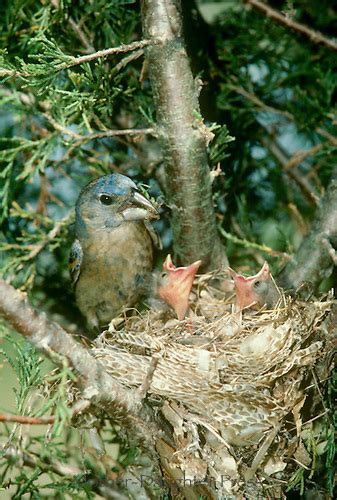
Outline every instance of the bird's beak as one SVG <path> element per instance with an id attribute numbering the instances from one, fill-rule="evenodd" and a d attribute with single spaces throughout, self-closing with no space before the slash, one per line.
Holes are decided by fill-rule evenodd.
<path id="1" fill-rule="evenodd" d="M 150 201 L 137 191 L 134 191 L 131 197 L 122 206 L 120 211 L 125 221 L 146 220 L 158 219 L 159 217 L 157 210 Z"/>
<path id="2" fill-rule="evenodd" d="M 254 284 L 260 281 L 265 282 L 270 279 L 270 273 L 269 266 L 267 262 L 265 262 L 262 268 L 256 275 L 248 277 L 243 276 L 239 274 L 229 267 L 227 268 L 230 275 L 234 282 L 236 295 L 236 310 L 240 311 L 245 308 L 260 304 L 261 299 L 254 289 Z"/>
<path id="3" fill-rule="evenodd" d="M 202 262 L 201 259 L 188 266 L 184 267 L 175 267 L 172 261 L 169 253 L 163 265 L 164 270 L 167 272 L 167 277 L 163 284 L 159 287 L 158 292 L 159 296 L 169 304 L 175 311 L 179 320 L 183 320 L 187 312 L 189 306 L 188 301 L 194 278 Z"/>

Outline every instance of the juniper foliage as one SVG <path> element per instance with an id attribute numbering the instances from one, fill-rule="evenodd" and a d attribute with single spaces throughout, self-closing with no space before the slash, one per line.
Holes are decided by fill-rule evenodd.
<path id="1" fill-rule="evenodd" d="M 68 326 L 78 319 L 67 271 L 68 252 L 72 237 L 73 207 L 80 188 L 93 177 L 115 171 L 124 173 L 149 186 L 152 195 L 165 197 L 162 174 L 162 155 L 155 137 L 149 133 L 114 135 L 120 129 L 151 129 L 155 123 L 155 111 L 141 44 L 129 51 L 88 58 L 89 54 L 143 40 L 139 2 L 130 0 L 54 0 L 50 1 L 8 0 L 1 3 L 0 52 L 0 221 L 0 273 L 17 286 L 29 291 L 32 302 Z M 213 191 L 218 223 L 233 266 L 255 264 L 257 249 L 270 259 L 275 270 L 282 266 L 286 253 L 292 255 L 310 225 L 320 198 L 332 176 L 336 176 L 337 141 L 336 134 L 336 56 L 334 51 L 280 25 L 240 1 L 185 0 L 182 4 L 187 48 L 195 77 L 202 81 L 200 98 L 202 115 L 216 136 L 209 146 L 210 167 L 221 166 L 221 173 L 214 178 Z M 29 465 L 9 481 L 17 486 L 16 499 L 28 491 L 33 498 L 39 498 L 38 478 L 46 470 L 54 479 L 47 486 L 62 498 L 80 491 L 90 499 L 99 486 L 92 477 L 103 473 L 100 460 L 73 479 L 55 479 L 58 474 L 49 462 L 68 458 L 68 452 L 48 445 L 48 464 Z M 293 19 L 323 33 L 329 39 L 337 36 L 337 8 L 327 0 L 273 1 L 268 3 Z M 22 412 L 25 391 L 38 380 L 39 362 L 32 351 L 28 356 L 36 362 L 34 367 L 24 362 L 27 346 L 17 346 L 18 358 L 12 365 L 17 372 L 21 386 L 17 411 Z M 172 245 L 169 223 L 169 208 L 165 208 L 159 226 L 166 253 Z M 68 417 L 63 395 L 59 393 L 52 404 L 59 409 L 57 437 L 61 435 Z M 333 454 L 329 430 L 325 477 L 331 492 Z M 303 489 L 307 474 L 302 468 L 294 478 L 293 487 Z M 8 481 L 7 474 L 17 458 L 2 473 L 3 485 Z M 44 437 L 31 438 L 31 445 L 42 444 Z M 336 273 L 325 284 L 326 289 L 334 283 Z M 125 452 L 125 463 L 135 459 Z M 65 366 L 63 383 L 69 374 Z"/>

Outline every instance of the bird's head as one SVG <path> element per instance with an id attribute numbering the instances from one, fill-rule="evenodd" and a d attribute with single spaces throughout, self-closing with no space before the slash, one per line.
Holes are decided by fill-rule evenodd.
<path id="1" fill-rule="evenodd" d="M 158 295 L 168 304 L 174 309 L 179 320 L 183 320 L 184 319 L 189 307 L 188 300 L 195 275 L 202 261 L 199 260 L 188 266 L 184 267 L 176 267 L 173 263 L 170 254 L 169 254 L 164 262 L 163 267 L 165 274 L 159 287 L 158 288 Z"/>
<path id="2" fill-rule="evenodd" d="M 259 272 L 253 276 L 247 277 L 240 275 L 230 268 L 227 269 L 234 282 L 236 297 L 236 308 L 240 311 L 247 307 L 254 306 L 262 307 L 265 303 L 269 306 L 276 302 L 278 296 L 276 287 L 272 279 L 268 264 L 266 261 Z"/>
<path id="3" fill-rule="evenodd" d="M 143 220 L 151 220 L 159 218 L 157 210 L 151 202 L 141 194 L 135 183 L 129 178 L 120 174 L 110 174 L 102 177 L 89 183 L 81 192 L 76 205 L 76 219 L 77 231 L 79 234 L 89 228 L 96 229 L 104 229 L 117 227 L 124 222 Z"/>

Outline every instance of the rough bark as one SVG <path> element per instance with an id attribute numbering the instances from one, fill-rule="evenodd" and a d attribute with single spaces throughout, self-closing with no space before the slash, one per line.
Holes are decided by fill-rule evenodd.
<path id="1" fill-rule="evenodd" d="M 311 230 L 304 238 L 298 250 L 293 258 L 281 272 L 278 279 L 278 283 L 287 288 L 297 288 L 302 282 L 311 282 L 316 289 L 323 279 L 328 278 L 332 273 L 334 265 L 337 265 L 337 255 L 335 250 L 337 249 L 337 179 L 333 179 L 328 188 L 320 203 L 316 217 Z"/>
<path id="2" fill-rule="evenodd" d="M 142 15 L 144 36 L 153 42 L 146 50 L 146 54 L 157 113 L 158 129 L 165 159 L 167 195 L 172 213 L 172 221 L 174 252 L 183 265 L 199 259 L 203 260 L 203 269 L 214 269 L 228 264 L 224 248 L 217 233 L 215 215 L 212 199 L 211 180 L 207 156 L 207 145 L 211 136 L 201 117 L 198 99 L 198 85 L 192 75 L 182 36 L 182 22 L 179 0 L 142 0 Z"/>

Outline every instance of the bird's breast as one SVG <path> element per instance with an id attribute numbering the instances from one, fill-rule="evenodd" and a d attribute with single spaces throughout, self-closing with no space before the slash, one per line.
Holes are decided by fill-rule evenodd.
<path id="1" fill-rule="evenodd" d="M 136 221 L 123 224 L 116 228 L 112 229 L 97 230 L 89 231 L 88 238 L 81 242 L 83 250 L 83 258 L 80 275 L 76 288 L 76 297 L 78 305 L 83 314 L 87 316 L 88 309 L 95 313 L 100 323 L 110 321 L 122 308 L 134 305 L 144 292 L 146 281 L 152 269 L 153 257 L 152 243 L 150 235 L 142 222 Z"/>

